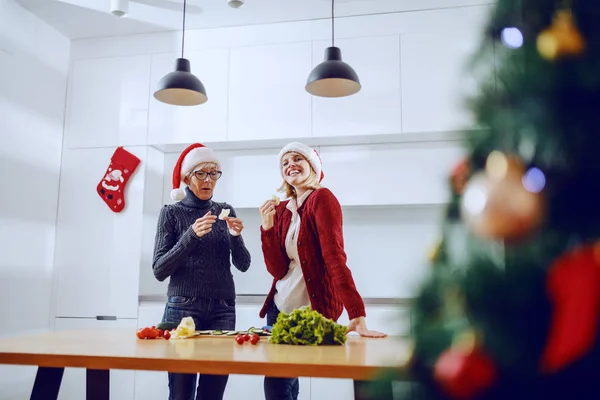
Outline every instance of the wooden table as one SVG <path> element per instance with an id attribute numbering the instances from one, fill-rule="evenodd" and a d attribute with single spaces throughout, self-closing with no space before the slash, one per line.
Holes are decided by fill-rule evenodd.
<path id="1" fill-rule="evenodd" d="M 402 368 L 406 363 L 410 350 L 410 343 L 405 339 L 390 337 L 382 339 L 369 339 L 349 336 L 345 346 L 295 346 L 270 344 L 265 336 L 257 345 L 235 343 L 234 337 L 201 337 L 179 340 L 138 340 L 133 330 L 79 330 L 53 332 L 42 334 L 0 339 L 0 364 L 30 365 L 39 366 L 30 400 L 56 399 L 65 367 L 86 368 L 86 391 L 88 399 L 109 399 L 109 370 L 113 369 L 162 371 L 188 373 L 233 374 L 260 375 L 278 377 L 313 377 L 346 378 L 358 380 L 369 380 L 386 368 Z"/>

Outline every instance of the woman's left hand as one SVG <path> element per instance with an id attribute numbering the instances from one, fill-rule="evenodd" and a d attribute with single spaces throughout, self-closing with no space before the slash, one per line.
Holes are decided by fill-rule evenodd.
<path id="1" fill-rule="evenodd" d="M 348 332 L 353 332 L 351 331 L 357 332 L 360 336 L 365 337 L 378 338 L 382 338 L 387 336 L 387 334 L 376 331 L 369 330 L 366 325 L 365 317 L 358 317 L 352 320 L 351 320 L 348 326 Z"/>
<path id="2" fill-rule="evenodd" d="M 229 229 L 230 234 L 233 236 L 239 236 L 241 233 L 244 227 L 242 222 L 240 219 L 231 217 L 226 217 L 225 220 Z"/>

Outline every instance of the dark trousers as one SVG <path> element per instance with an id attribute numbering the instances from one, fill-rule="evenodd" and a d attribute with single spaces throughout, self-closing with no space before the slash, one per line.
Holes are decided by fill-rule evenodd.
<path id="1" fill-rule="evenodd" d="M 265 400 L 297 400 L 299 392 L 299 382 L 298 378 L 287 378 L 265 377 L 264 384 Z M 392 386 L 389 384 L 389 391 L 376 397 L 371 396 L 367 387 L 368 382 L 354 380 L 355 400 L 389 400 L 393 399 Z M 279 311 L 273 302 L 267 310 L 267 325 L 273 326 L 276 322 Z"/>
<path id="2" fill-rule="evenodd" d="M 235 300 L 206 299 L 178 296 L 169 296 L 165 309 L 162 322 L 178 323 L 185 317 L 192 317 L 196 326 L 196 330 L 234 330 L 236 321 Z M 199 379 L 197 374 L 169 373 L 169 400 L 222 400 L 228 379 L 228 375 L 220 375 L 200 374 Z"/>

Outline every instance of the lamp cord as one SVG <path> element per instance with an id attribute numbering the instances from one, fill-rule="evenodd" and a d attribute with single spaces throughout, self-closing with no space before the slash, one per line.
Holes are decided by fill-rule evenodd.
<path id="1" fill-rule="evenodd" d="M 184 0 L 183 7 L 183 23 L 182 42 L 182 47 L 181 58 L 184 58 L 184 53 L 185 35 L 185 27 L 186 9 L 186 0 Z"/>
<path id="2" fill-rule="evenodd" d="M 335 38 L 335 34 L 334 33 L 335 29 L 334 20 L 335 20 L 334 15 L 334 0 L 332 0 L 331 14 L 332 16 L 332 47 L 336 46 L 335 45 L 334 42 Z"/>

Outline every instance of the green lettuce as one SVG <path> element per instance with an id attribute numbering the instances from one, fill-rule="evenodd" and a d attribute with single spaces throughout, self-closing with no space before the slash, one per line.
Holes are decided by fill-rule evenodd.
<path id="1" fill-rule="evenodd" d="M 346 342 L 347 336 L 347 327 L 339 324 L 330 319 L 326 318 L 318 312 L 308 307 L 304 307 L 294 310 L 288 314 L 280 312 L 276 321 L 272 328 L 271 343 L 280 344 L 307 345 L 342 345 Z"/>

